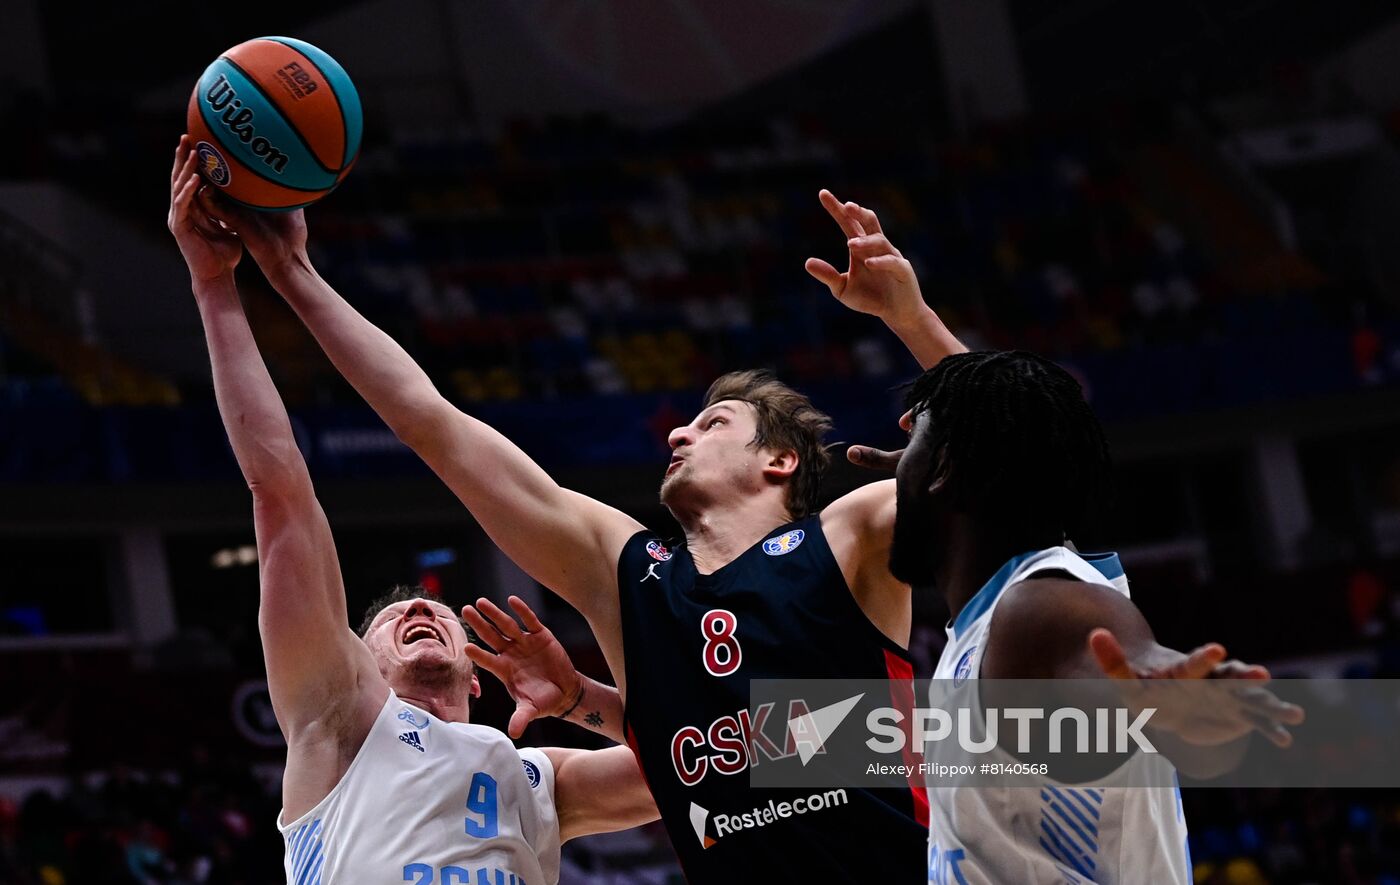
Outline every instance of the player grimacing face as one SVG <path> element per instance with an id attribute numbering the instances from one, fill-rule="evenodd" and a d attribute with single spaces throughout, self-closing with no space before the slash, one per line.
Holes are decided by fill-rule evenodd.
<path id="1" fill-rule="evenodd" d="M 473 697 L 480 693 L 473 666 L 464 652 L 469 638 L 458 617 L 445 604 L 419 598 L 391 604 L 378 613 L 363 639 L 384 675 L 397 692 L 414 685 L 439 686 L 458 680 Z"/>
<path id="2" fill-rule="evenodd" d="M 738 400 L 725 400 L 706 407 L 690 424 L 673 429 L 668 437 L 672 457 L 662 482 L 660 493 L 662 503 L 673 510 L 699 508 L 722 502 L 727 497 L 744 498 L 763 488 L 765 453 L 752 445 L 757 429 L 757 419 L 752 405 Z"/>

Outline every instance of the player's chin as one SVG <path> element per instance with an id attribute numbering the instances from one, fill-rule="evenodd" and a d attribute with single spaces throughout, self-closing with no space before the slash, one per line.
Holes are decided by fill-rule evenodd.
<path id="1" fill-rule="evenodd" d="M 423 650 L 411 656 L 402 658 L 398 666 L 402 679 L 406 682 L 423 685 L 437 685 L 453 679 L 457 670 L 464 669 L 464 665 L 443 650 Z"/>
<path id="2" fill-rule="evenodd" d="M 659 491 L 660 499 L 662 504 L 669 506 L 679 500 L 684 483 L 679 479 L 684 469 L 683 467 L 674 473 L 669 474 L 663 478 Z"/>
<path id="3" fill-rule="evenodd" d="M 890 572 L 897 580 L 910 585 L 931 586 L 936 580 L 936 567 L 926 549 L 907 538 L 901 538 L 897 532 L 891 547 L 888 565 Z"/>

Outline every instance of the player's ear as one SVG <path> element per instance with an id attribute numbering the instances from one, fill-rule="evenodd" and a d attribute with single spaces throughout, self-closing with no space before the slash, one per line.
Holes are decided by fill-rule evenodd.
<path id="1" fill-rule="evenodd" d="M 479 698 L 482 692 L 480 682 L 474 668 L 469 691 L 469 696 L 472 698 Z"/>
<path id="2" fill-rule="evenodd" d="M 767 461 L 764 467 L 764 475 L 775 480 L 781 480 L 791 477 L 799 465 L 799 459 L 797 453 L 791 449 L 774 451 L 766 451 Z"/>
<path id="3" fill-rule="evenodd" d="M 929 481 L 928 491 L 930 496 L 937 496 L 948 488 L 951 481 L 952 463 L 947 454 L 947 450 L 944 446 L 939 451 L 935 460 L 935 467 L 932 476 Z"/>

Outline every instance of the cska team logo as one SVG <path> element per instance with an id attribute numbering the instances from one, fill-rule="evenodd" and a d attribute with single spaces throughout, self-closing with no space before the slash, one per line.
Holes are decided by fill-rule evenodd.
<path id="1" fill-rule="evenodd" d="M 665 562 L 672 558 L 673 554 L 657 540 L 651 540 L 646 546 L 647 553 L 654 559 L 661 562 Z"/>

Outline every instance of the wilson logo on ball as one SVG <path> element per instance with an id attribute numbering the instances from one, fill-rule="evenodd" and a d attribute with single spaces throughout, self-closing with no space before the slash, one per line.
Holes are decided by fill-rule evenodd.
<path id="1" fill-rule="evenodd" d="M 264 163 L 280 174 L 285 170 L 288 158 L 286 154 L 271 144 L 267 138 L 257 135 L 253 125 L 254 113 L 250 108 L 244 106 L 233 86 L 224 75 L 219 75 L 212 86 L 206 92 L 205 99 L 227 129 L 249 147 L 253 154 L 263 159 Z"/>
<path id="2" fill-rule="evenodd" d="M 227 171 L 212 170 L 202 160 L 201 171 L 211 182 L 217 174 L 228 181 L 219 185 L 222 197 L 239 205 L 264 211 L 290 211 L 315 203 L 342 183 L 360 152 L 364 121 L 358 95 L 347 73 L 334 58 L 312 44 L 290 37 L 268 36 L 246 41 L 224 51 L 204 70 L 191 93 L 186 111 L 186 127 L 193 143 L 204 142 L 217 149 Z"/>

